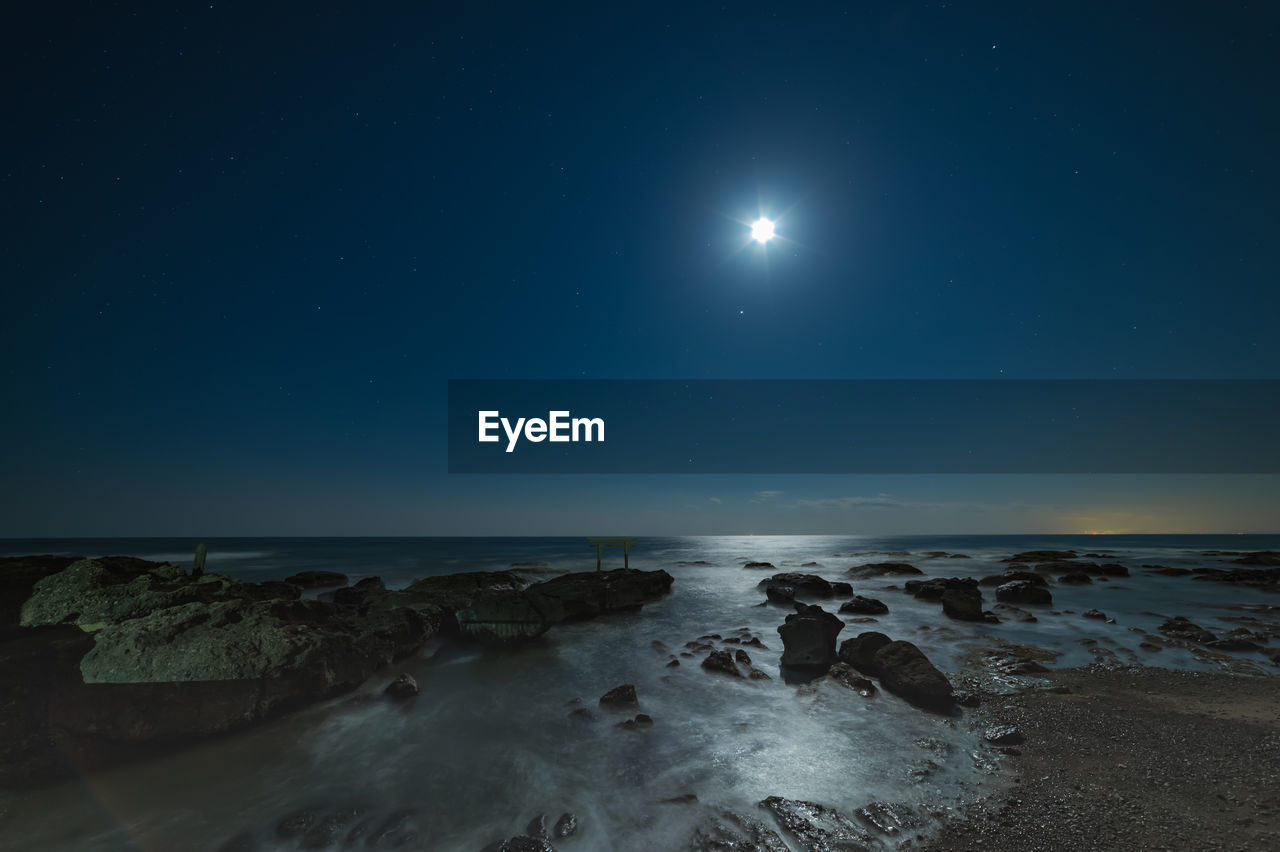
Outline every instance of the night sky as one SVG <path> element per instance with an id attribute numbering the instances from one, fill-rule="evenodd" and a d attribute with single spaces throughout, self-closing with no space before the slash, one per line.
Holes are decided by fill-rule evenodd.
<path id="1" fill-rule="evenodd" d="M 1 198 L 7 212 L 0 262 L 4 455 L 0 455 L 0 535 L 331 535 L 1276 531 L 1280 494 L 1277 477 L 1070 476 L 451 476 L 445 473 L 445 389 L 450 378 L 1280 378 L 1280 108 L 1280 6 L 1243 3 L 764 5 L 379 4 L 317 10 L 218 2 L 162 6 L 85 3 L 5 11 Z M 747 223 L 763 214 L 777 218 L 780 240 L 747 245 Z"/>

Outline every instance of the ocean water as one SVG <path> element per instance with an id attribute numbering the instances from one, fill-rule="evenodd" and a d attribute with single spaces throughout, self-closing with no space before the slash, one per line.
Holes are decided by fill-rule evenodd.
<path id="1" fill-rule="evenodd" d="M 0 847 L 20 849 L 135 850 L 212 849 L 240 830 L 254 831 L 262 849 L 297 848 L 271 839 L 281 816 L 303 807 L 352 803 L 414 809 L 425 849 L 476 851 L 492 840 L 518 834 L 535 814 L 576 813 L 581 833 L 556 845 L 563 850 L 687 849 L 695 827 L 720 809 L 760 816 L 756 803 L 771 794 L 819 802 L 847 812 L 874 801 L 903 802 L 923 812 L 940 812 L 984 793 L 996 780 L 994 757 L 965 719 L 926 714 L 883 692 L 869 699 L 828 682 L 803 687 L 784 683 L 777 666 L 785 607 L 764 606 L 756 584 L 771 573 L 744 569 L 747 560 L 839 579 L 849 567 L 876 561 L 908 561 L 930 576 L 980 576 L 1002 570 L 999 560 L 1025 549 L 1066 549 L 1100 553 L 1131 568 L 1133 576 L 1082 586 L 1053 585 L 1054 611 L 1035 623 L 969 624 L 944 618 L 937 603 L 912 599 L 892 577 L 853 582 L 855 592 L 883 599 L 892 611 L 872 624 L 847 624 L 841 640 L 872 628 L 917 643 L 943 671 L 956 672 L 969 649 L 996 637 L 1062 651 L 1059 667 L 1093 661 L 1081 639 L 1091 639 L 1124 656 L 1168 667 L 1209 669 L 1215 666 L 1172 647 L 1154 655 L 1138 651 L 1139 629 L 1152 632 L 1166 616 L 1184 615 L 1213 631 L 1238 626 L 1235 617 L 1277 618 L 1279 600 L 1253 589 L 1145 574 L 1139 565 L 1220 566 L 1223 560 L 1203 551 L 1280 549 L 1280 536 L 1016 536 L 906 537 L 804 536 L 640 539 L 631 555 L 632 568 L 665 569 L 676 578 L 670 595 L 635 612 L 556 627 L 534 644 L 501 650 L 434 639 L 422 652 L 373 677 L 361 690 L 236 736 L 39 790 L 0 794 Z M 340 570 L 354 580 L 377 574 L 393 588 L 425 575 L 505 568 L 516 562 L 544 562 L 548 571 L 595 569 L 595 551 L 582 538 L 380 539 L 210 539 L 207 570 L 248 580 L 279 579 L 303 569 Z M 769 649 L 746 649 L 771 681 L 736 680 L 702 671 L 695 658 L 669 669 L 654 640 L 678 652 L 688 640 L 743 627 L 759 635 Z M 190 564 L 194 539 L 0 540 L 0 556 L 33 553 L 126 554 Z M 620 683 L 634 683 L 654 727 L 631 732 L 614 726 L 625 717 L 596 708 L 598 696 Z M 415 676 L 423 693 L 407 705 L 379 699 L 380 689 L 401 670 Z M 597 714 L 593 723 L 569 719 L 575 699 Z M 1079 617 L 1092 607 L 1105 611 L 1115 625 Z M 1259 654 L 1238 654 L 1264 671 L 1276 669 Z M 661 800 L 696 793 L 698 805 L 672 805 Z M 605 551 L 605 568 L 622 567 L 621 551 Z M 969 559 L 927 558 L 927 551 L 963 552 Z"/>

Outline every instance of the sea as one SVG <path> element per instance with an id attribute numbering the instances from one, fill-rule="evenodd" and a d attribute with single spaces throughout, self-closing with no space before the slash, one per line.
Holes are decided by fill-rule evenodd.
<path id="1" fill-rule="evenodd" d="M 982 576 L 1003 571 L 1006 557 L 1028 550 L 1071 550 L 1128 566 L 1131 575 L 1079 586 L 1055 584 L 1053 606 L 1035 609 L 1037 622 L 967 623 L 944 618 L 936 601 L 914 600 L 893 576 L 853 581 L 854 592 L 887 602 L 890 613 L 860 624 L 848 615 L 840 640 L 870 629 L 915 642 L 943 672 L 958 673 L 993 640 L 1032 644 L 1061 653 L 1055 668 L 1091 664 L 1100 645 L 1126 664 L 1218 671 L 1220 665 L 1181 649 L 1142 650 L 1142 636 L 1178 614 L 1214 632 L 1241 626 L 1240 619 L 1280 620 L 1280 599 L 1256 589 L 1154 574 L 1141 566 L 1231 567 L 1222 551 L 1280 550 L 1280 535 L 1022 536 L 768 536 L 639 538 L 629 552 L 630 567 L 672 573 L 672 592 L 640 610 L 556 627 L 530 644 L 496 648 L 434 638 L 421 652 L 380 672 L 358 690 L 253 729 L 156 758 L 25 791 L 0 792 L 0 848 L 44 850 L 215 850 L 238 834 L 248 849 L 297 849 L 299 840 L 279 838 L 275 826 L 290 812 L 358 805 L 383 811 L 413 812 L 421 849 L 473 851 L 520 833 L 537 815 L 575 814 L 579 831 L 554 843 L 557 850 L 676 850 L 693 848 L 726 813 L 766 818 L 758 803 L 770 795 L 818 803 L 848 814 L 872 802 L 902 803 L 920 816 L 918 832 L 926 833 L 932 820 L 996 789 L 1008 772 L 968 719 L 924 712 L 882 691 L 869 699 L 832 682 L 787 683 L 778 667 L 785 607 L 766 604 L 758 583 L 773 572 L 743 568 L 750 561 L 841 580 L 848 569 L 871 562 L 906 561 L 930 576 Z M 353 582 L 376 575 L 394 589 L 426 576 L 523 565 L 532 577 L 596 569 L 596 547 L 576 538 L 208 538 L 207 571 L 246 580 L 282 579 L 301 570 L 339 570 Z M 32 554 L 131 555 L 190 567 L 197 540 L 185 538 L 0 540 L 0 556 Z M 700 654 L 669 667 L 670 658 L 698 637 L 742 628 L 759 636 L 768 649 L 748 648 L 752 661 L 770 680 L 734 679 L 700 669 Z M 601 694 L 629 682 L 654 725 L 632 730 L 616 726 L 627 716 L 597 707 Z M 384 686 L 403 671 L 416 678 L 422 694 L 405 704 L 380 697 Z M 1246 675 L 1271 676 L 1278 670 L 1260 653 L 1234 653 Z M 604 569 L 623 567 L 621 550 L 605 550 Z M 882 841 L 888 849 L 915 836 L 914 830 Z M 577 706 L 591 709 L 593 722 L 570 718 Z M 1106 613 L 1107 621 L 1080 616 L 1092 608 Z"/>

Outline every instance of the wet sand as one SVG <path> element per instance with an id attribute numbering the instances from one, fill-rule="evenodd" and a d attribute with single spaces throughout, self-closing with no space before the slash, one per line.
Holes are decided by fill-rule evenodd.
<path id="1" fill-rule="evenodd" d="M 1087 849 L 1246 850 L 1280 849 L 1280 679 L 1148 668 L 1107 669 L 1091 666 L 1042 675 L 1070 692 L 1035 691 L 1013 696 L 987 698 L 981 711 L 972 717 L 977 724 L 1016 726 L 1026 737 L 1003 761 L 1013 780 L 1010 789 L 952 817 L 924 848 L 935 850 L 1083 850 Z"/>

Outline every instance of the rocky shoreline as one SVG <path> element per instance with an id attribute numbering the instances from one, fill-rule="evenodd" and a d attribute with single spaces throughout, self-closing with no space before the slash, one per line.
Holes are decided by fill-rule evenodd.
<path id="1" fill-rule="evenodd" d="M 190 574 L 173 565 L 126 557 L 89 558 L 34 556 L 0 559 L 0 682 L 7 687 L 0 701 L 0 788 L 45 783 L 247 728 L 360 686 L 374 673 L 411 654 L 437 635 L 495 643 L 536 638 L 556 624 L 640 607 L 668 592 L 673 578 L 664 571 L 622 570 L 568 574 L 535 583 L 516 571 L 468 573 L 424 578 L 401 590 L 389 590 L 375 577 L 348 587 L 344 576 L 313 571 L 281 581 L 249 583 L 214 574 Z M 324 599 L 303 599 L 303 589 L 336 586 Z M 400 692 L 412 691 L 408 683 L 397 681 Z"/>
<path id="2" fill-rule="evenodd" d="M 926 738 L 907 745 L 968 759 L 1001 793 L 956 807 L 937 797 L 844 804 L 771 796 L 731 811 L 697 798 L 714 790 L 674 790 L 654 807 L 683 809 L 695 849 L 719 850 L 938 849 L 1276 848 L 1280 815 L 1280 683 L 1261 667 L 1280 664 L 1271 643 L 1280 633 L 1269 607 L 1219 619 L 1229 628 L 1150 613 L 1144 630 L 1095 609 L 1054 609 L 1054 594 L 1079 602 L 1080 593 L 1131 576 L 1131 568 L 1100 554 L 1030 550 L 975 569 L 996 572 L 963 577 L 929 574 L 907 561 L 857 563 L 832 580 L 754 560 L 739 576 L 759 593 L 751 626 L 715 627 L 682 644 L 669 634 L 647 642 L 654 656 L 627 660 L 667 674 L 635 673 L 638 683 L 671 682 L 697 689 L 787 690 L 798 699 L 905 703 L 963 735 L 950 744 Z M 549 575 L 545 565 L 427 577 L 393 590 L 372 576 L 353 584 L 334 571 L 304 571 L 282 580 L 252 583 L 128 557 L 84 558 L 38 556 L 0 559 L 0 683 L 13 686 L 0 699 L 0 787 L 19 788 L 155 754 L 250 727 L 356 688 L 439 636 L 459 645 L 533 642 L 556 625 L 639 608 L 668 594 L 674 579 L 665 571 L 620 570 Z M 261 849 L 264 837 L 310 849 L 346 844 L 413 847 L 425 840 L 413 810 L 350 800 L 324 802 L 238 831 L 224 849 Z M 590 706 L 579 695 L 558 712 L 579 730 L 618 728 L 639 742 L 668 724 L 633 683 L 622 683 Z M 1004 639 L 997 625 L 1041 620 L 1084 623 L 1142 638 L 1137 652 L 1106 637 L 1079 639 L 1098 662 L 1086 668 L 1051 670 L 1063 652 Z M 1276 554 L 1220 554 L 1245 568 L 1187 570 L 1135 564 L 1133 570 L 1274 592 Z M 523 833 L 491 843 L 490 850 L 553 849 L 553 841 L 578 842 L 578 815 L 536 815 Z M 1236 674 L 1207 674 L 1134 666 L 1167 648 Z M 365 699 L 385 702 L 417 696 L 418 683 L 402 669 L 379 696 L 365 687 Z M 937 654 L 941 642 L 962 641 L 963 652 L 940 670 L 909 637 Z M 908 603 L 924 623 L 889 617 Z M 921 780 L 940 767 L 928 758 L 918 761 Z M 966 555 L 937 553 L 923 559 L 964 559 Z"/>

